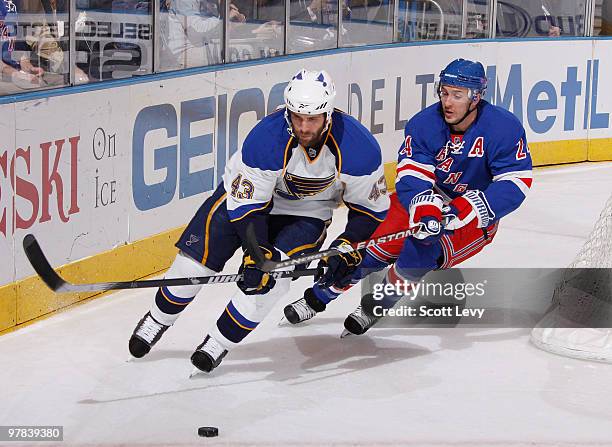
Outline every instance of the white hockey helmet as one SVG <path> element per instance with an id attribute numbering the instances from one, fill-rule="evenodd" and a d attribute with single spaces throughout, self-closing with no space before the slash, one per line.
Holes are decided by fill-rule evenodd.
<path id="1" fill-rule="evenodd" d="M 317 71 L 309 71 L 303 68 L 290 80 L 284 91 L 284 100 L 286 107 L 285 116 L 290 126 L 291 124 L 287 110 L 296 113 L 310 115 L 326 114 L 326 124 L 325 129 L 327 129 L 331 115 L 334 109 L 334 102 L 336 93 L 334 84 L 329 74 L 325 70 Z"/>

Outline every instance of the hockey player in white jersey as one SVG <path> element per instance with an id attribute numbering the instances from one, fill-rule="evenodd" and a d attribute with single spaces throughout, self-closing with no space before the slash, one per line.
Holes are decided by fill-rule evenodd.
<path id="1" fill-rule="evenodd" d="M 242 147 L 229 161 L 221 184 L 199 209 L 176 244 L 180 251 L 166 275 L 166 278 L 213 275 L 221 270 L 237 249 L 244 245 L 247 225 L 253 225 L 259 245 L 269 258 L 277 260 L 318 250 L 324 241 L 333 210 L 343 201 L 348 208 L 348 221 L 344 231 L 331 244 L 335 246 L 367 239 L 384 219 L 389 206 L 383 169 L 380 147 L 367 129 L 352 117 L 334 109 L 335 87 L 327 72 L 300 70 L 288 84 L 284 92 L 285 107 L 267 116 L 253 128 L 246 138 Z M 225 309 L 191 357 L 192 365 L 207 373 L 219 365 L 224 356 L 258 326 L 280 297 L 287 294 L 291 278 L 276 280 L 258 268 L 246 252 L 240 270 L 244 277 Z M 130 353 L 135 357 L 145 356 L 199 292 L 202 286 L 160 287 L 150 310 L 137 325 L 129 342 Z M 356 255 L 330 258 L 326 275 L 352 271 L 361 259 Z M 199 299 L 206 299 L 207 294 L 205 289 Z"/>

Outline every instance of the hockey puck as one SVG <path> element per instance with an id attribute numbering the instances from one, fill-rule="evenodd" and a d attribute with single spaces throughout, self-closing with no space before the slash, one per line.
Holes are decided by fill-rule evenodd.
<path id="1" fill-rule="evenodd" d="M 216 427 L 209 426 L 205 426 L 203 427 L 199 427 L 198 430 L 198 435 L 202 437 L 214 437 L 218 436 L 218 428 Z"/>

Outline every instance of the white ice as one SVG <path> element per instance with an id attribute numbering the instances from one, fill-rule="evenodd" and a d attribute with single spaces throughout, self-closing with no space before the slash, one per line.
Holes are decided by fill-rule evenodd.
<path id="1" fill-rule="evenodd" d="M 343 319 L 357 305 L 358 294 L 353 291 L 302 327 L 277 327 L 284 305 L 299 297 L 309 282 L 303 279 L 293 284 L 291 292 L 245 342 L 230 353 L 214 373 L 189 379 L 191 354 L 225 306 L 234 285 L 207 286 L 147 357 L 128 362 L 127 342 L 136 323 L 149 308 L 154 290 L 125 291 L 102 297 L 0 337 L 0 425 L 64 425 L 64 445 L 96 444 L 107 445 L 211 445 L 222 444 L 327 445 L 331 444 L 498 445 L 612 444 L 612 365 L 570 359 L 543 352 L 528 343 L 529 329 L 456 328 L 452 329 L 373 329 L 364 336 L 339 340 Z M 612 162 L 537 170 L 531 194 L 520 210 L 504 219 L 494 243 L 465 265 L 483 267 L 564 267 L 580 249 L 612 189 Z M 197 436 L 198 426 L 219 426 L 220 437 L 206 440 Z M 329 234 L 336 234 L 342 228 L 345 210 L 340 210 Z M 225 270 L 236 271 L 238 259 L 234 258 Z"/>

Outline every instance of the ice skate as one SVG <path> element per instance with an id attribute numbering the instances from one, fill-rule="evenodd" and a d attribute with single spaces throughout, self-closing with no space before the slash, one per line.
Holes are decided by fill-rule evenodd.
<path id="1" fill-rule="evenodd" d="M 304 293 L 304 297 L 288 305 L 284 309 L 284 318 L 280 324 L 282 324 L 285 320 L 292 324 L 298 324 L 313 318 L 317 313 L 322 312 L 326 309 L 326 304 L 321 302 L 314 293 L 312 288 L 308 288 Z"/>
<path id="2" fill-rule="evenodd" d="M 163 334 L 169 327 L 158 322 L 152 317 L 150 312 L 147 312 L 137 325 L 129 341 L 129 350 L 132 356 L 139 359 L 149 353 L 151 349 L 159 340 Z"/>
<path id="3" fill-rule="evenodd" d="M 382 318 L 367 313 L 360 304 L 353 312 L 346 317 L 344 324 L 345 329 L 341 335 L 341 339 L 349 335 L 362 335 Z"/>
<path id="4" fill-rule="evenodd" d="M 191 358 L 191 362 L 198 370 L 209 373 L 220 364 L 222 360 L 228 352 L 216 339 L 209 335 L 207 335 L 204 340 L 196 349 Z"/>

